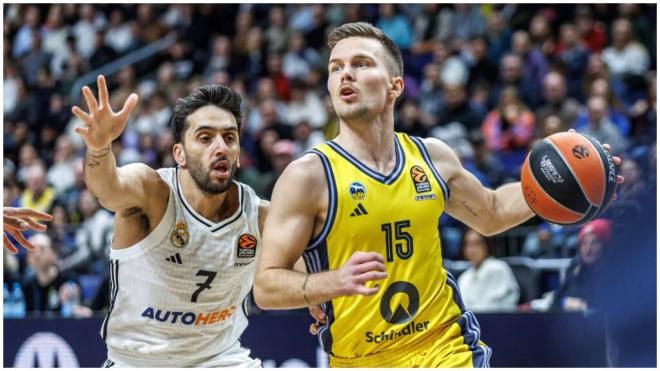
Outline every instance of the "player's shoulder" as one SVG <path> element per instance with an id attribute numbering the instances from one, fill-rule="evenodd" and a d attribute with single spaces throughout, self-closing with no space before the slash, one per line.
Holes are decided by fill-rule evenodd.
<path id="1" fill-rule="evenodd" d="M 309 152 L 304 154 L 299 158 L 289 164 L 285 171 L 287 178 L 291 178 L 300 181 L 305 181 L 305 182 L 318 180 L 318 178 L 323 176 L 324 172 L 324 167 L 321 158 L 316 154 L 312 152 Z"/>

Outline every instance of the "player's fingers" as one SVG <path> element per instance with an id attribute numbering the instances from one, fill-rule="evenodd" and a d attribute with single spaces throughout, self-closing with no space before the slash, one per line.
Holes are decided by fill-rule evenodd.
<path id="1" fill-rule="evenodd" d="M 571 128 L 571 129 L 568 130 L 569 133 L 573 133 L 577 131 L 576 130 Z"/>
<path id="2" fill-rule="evenodd" d="M 613 156 L 612 158 L 615 165 L 620 165 L 622 160 L 621 159 L 621 158 L 617 156 Z"/>
<path id="3" fill-rule="evenodd" d="M 608 151 L 606 152 L 611 152 L 611 146 L 609 144 L 605 143 L 603 144 L 602 145 L 604 150 Z"/>
<path id="4" fill-rule="evenodd" d="M 623 176 L 619 175 L 618 174 L 616 182 L 617 184 L 621 184 L 624 183 L 625 179 Z"/>
<path id="5" fill-rule="evenodd" d="M 325 321 L 325 315 L 322 309 L 318 306 L 314 306 L 309 308 L 310 315 L 316 320 L 319 321 Z"/>
<path id="6" fill-rule="evenodd" d="M 310 325 L 309 331 L 312 335 L 316 336 L 318 333 L 319 326 L 315 323 L 314 323 Z"/>
<path id="7" fill-rule="evenodd" d="M 76 106 L 73 106 L 71 112 L 77 117 L 86 125 L 88 126 L 92 126 L 94 122 L 94 121 L 91 116 Z"/>
<path id="8" fill-rule="evenodd" d="M 98 112 L 98 103 L 93 93 L 89 87 L 85 86 L 84 86 L 82 90 L 89 112 L 93 115 L 96 115 Z"/>
<path id="9" fill-rule="evenodd" d="M 19 244 L 29 250 L 31 250 L 35 249 L 35 246 L 26 239 L 25 238 L 20 232 L 8 231 L 7 231 Z"/>
<path id="10" fill-rule="evenodd" d="M 29 224 L 29 227 L 36 231 L 45 231 L 47 230 L 47 226 L 34 220 L 28 218 L 28 219 L 24 220 Z"/>
<path id="11" fill-rule="evenodd" d="M 11 216 L 4 216 L 3 218 L 4 228 L 9 228 L 15 230 L 24 231 L 28 229 L 29 229 L 29 224 L 25 221 L 19 218 Z"/>
<path id="12" fill-rule="evenodd" d="M 16 208 L 13 214 L 18 216 L 22 216 L 31 217 L 47 220 L 52 220 L 54 217 L 50 214 L 26 207 Z"/>
<path id="13" fill-rule="evenodd" d="M 356 266 L 356 270 L 355 268 L 356 273 L 361 273 L 371 271 L 379 271 L 384 272 L 385 270 L 385 266 L 382 262 L 376 261 L 367 261 L 369 262 L 362 263 Z"/>
<path id="14" fill-rule="evenodd" d="M 357 278 L 357 282 L 363 283 L 369 281 L 376 281 L 385 279 L 389 276 L 386 272 L 382 272 L 370 271 L 371 272 L 367 272 L 360 274 Z"/>
<path id="15" fill-rule="evenodd" d="M 372 261 L 379 261 L 384 263 L 385 259 L 384 258 L 381 254 L 374 252 L 356 252 L 351 257 L 354 263 L 358 263 L 358 264 L 367 262 Z"/>
<path id="16" fill-rule="evenodd" d="M 136 106 L 139 98 L 137 94 L 134 93 L 129 96 L 124 105 L 122 109 L 118 114 L 119 118 L 124 122 L 128 119 L 128 117 L 133 110 Z"/>
<path id="17" fill-rule="evenodd" d="M 13 245 L 6 235 L 7 234 L 3 234 L 3 245 L 9 252 L 13 254 L 17 254 L 18 253 L 18 249 Z"/>
<path id="18" fill-rule="evenodd" d="M 618 199 L 618 195 L 617 197 L 616 193 L 612 195 L 611 200 L 612 201 L 614 201 Z"/>
<path id="19" fill-rule="evenodd" d="M 74 129 L 74 133 L 75 132 L 84 138 L 84 137 L 88 136 L 89 132 L 89 128 L 77 127 L 75 127 Z"/>
<path id="20" fill-rule="evenodd" d="M 109 96 L 105 78 L 102 74 L 97 77 L 97 82 L 99 97 L 99 110 L 100 110 L 107 109 L 105 108 L 111 109 L 109 102 Z"/>
<path id="21" fill-rule="evenodd" d="M 357 294 L 365 296 L 370 296 L 374 295 L 379 292 L 380 287 L 378 286 L 373 287 L 369 288 L 362 286 L 363 287 L 359 287 L 356 291 Z"/>

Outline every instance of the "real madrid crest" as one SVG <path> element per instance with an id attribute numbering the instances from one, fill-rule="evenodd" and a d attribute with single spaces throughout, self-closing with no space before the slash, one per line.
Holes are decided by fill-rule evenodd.
<path id="1" fill-rule="evenodd" d="M 176 247 L 183 248 L 188 244 L 190 236 L 188 230 L 186 222 L 177 222 L 174 230 L 171 235 L 170 239 L 172 244 Z"/>

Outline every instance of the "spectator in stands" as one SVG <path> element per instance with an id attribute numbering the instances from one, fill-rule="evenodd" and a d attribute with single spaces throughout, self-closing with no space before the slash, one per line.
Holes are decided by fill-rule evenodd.
<path id="1" fill-rule="evenodd" d="M 112 47 L 106 44 L 106 32 L 103 30 L 97 30 L 95 34 L 95 48 L 94 53 L 90 56 L 89 63 L 91 69 L 96 69 L 105 65 L 113 61 L 117 58 L 117 54 Z"/>
<path id="2" fill-rule="evenodd" d="M 290 79 L 304 79 L 312 68 L 320 66 L 321 61 L 319 53 L 314 49 L 307 47 L 303 32 L 298 31 L 293 31 L 290 36 L 287 51 L 284 55 L 282 64 L 283 68 L 283 73 Z"/>
<path id="3" fill-rule="evenodd" d="M 22 57 L 32 49 L 33 34 L 38 32 L 38 23 L 40 20 L 40 12 L 38 6 L 34 5 L 29 5 L 25 11 L 22 24 L 14 38 L 12 48 L 12 57 L 17 60 Z"/>
<path id="4" fill-rule="evenodd" d="M 43 212 L 49 212 L 56 197 L 55 189 L 47 184 L 46 177 L 46 170 L 44 165 L 39 161 L 28 168 L 26 181 L 27 187 L 18 200 L 17 207 L 28 207 Z"/>
<path id="5" fill-rule="evenodd" d="M 451 49 L 456 50 L 461 49 L 464 43 L 468 42 L 472 37 L 484 35 L 486 30 L 486 22 L 481 12 L 480 7 L 474 4 L 460 3 L 453 4 L 453 9 L 445 8 L 444 12 L 445 14 L 443 18 L 447 21 L 449 31 L 444 40 L 451 41 Z"/>
<path id="6" fill-rule="evenodd" d="M 537 96 L 540 96 L 540 86 L 536 86 L 530 81 L 523 77 L 523 69 L 522 60 L 518 55 L 512 54 L 507 54 L 501 59 L 500 66 L 499 78 L 495 85 L 491 90 L 488 105 L 490 107 L 496 106 L 502 92 L 506 87 L 515 87 L 520 95 L 524 100 L 527 105 L 531 107 L 534 103 L 538 102 Z"/>
<path id="7" fill-rule="evenodd" d="M 433 63 L 436 64 L 439 70 L 440 83 L 444 84 L 456 83 L 464 85 L 467 84 L 469 72 L 465 62 L 460 57 L 452 55 L 450 50 L 447 44 L 443 42 L 436 42 L 433 51 Z"/>
<path id="8" fill-rule="evenodd" d="M 327 119 L 326 114 L 323 106 L 323 102 L 314 90 L 309 89 L 306 82 L 301 79 L 294 79 L 291 84 L 291 100 L 287 103 L 284 118 L 285 122 L 290 126 L 294 126 L 301 121 L 305 121 L 316 129 L 320 129 Z"/>
<path id="9" fill-rule="evenodd" d="M 588 49 L 593 53 L 600 53 L 605 46 L 607 37 L 604 24 L 600 21 L 596 21 L 593 17 L 592 12 L 589 8 L 589 5 L 581 4 L 576 7 L 575 12 L 575 18 L 574 22 L 577 28 L 580 38 L 585 44 Z"/>
<path id="10" fill-rule="evenodd" d="M 487 54 L 489 49 L 486 37 L 484 36 L 475 36 L 470 42 L 464 57 L 466 59 L 469 70 L 468 88 L 473 88 L 477 82 L 486 82 L 490 86 L 494 85 L 497 79 L 498 70 L 497 65 L 490 60 Z"/>
<path id="11" fill-rule="evenodd" d="M 324 136 L 320 129 L 314 128 L 306 121 L 302 120 L 295 125 L 293 129 L 293 137 L 295 145 L 294 159 L 300 157 L 304 153 L 310 150 L 314 147 L 321 144 L 326 141 Z"/>
<path id="12" fill-rule="evenodd" d="M 600 269 L 603 255 L 609 242 L 611 233 L 611 222 L 606 219 L 596 219 L 583 226 L 578 237 L 578 253 L 573 260 L 567 271 L 566 277 L 561 286 L 554 295 L 553 303 L 550 309 L 559 309 L 567 311 L 582 311 L 601 307 L 606 295 L 607 288 L 601 284 L 603 276 L 608 273 Z"/>
<path id="13" fill-rule="evenodd" d="M 486 141 L 488 148 L 493 151 L 499 151 L 503 155 L 512 155 L 507 167 L 513 168 L 521 164 L 529 144 L 533 137 L 535 129 L 535 118 L 533 114 L 520 100 L 516 89 L 512 87 L 507 87 L 502 91 L 497 108 L 490 112 L 486 117 L 481 128 L 481 132 Z"/>
<path id="14" fill-rule="evenodd" d="M 276 142 L 272 147 L 271 156 L 273 167 L 273 171 L 271 177 L 271 181 L 267 189 L 265 198 L 270 199 L 276 182 L 277 180 L 285 169 L 294 159 L 295 151 L 296 149 L 293 141 L 287 139 L 283 139 Z"/>
<path id="15" fill-rule="evenodd" d="M 613 122 L 608 118 L 608 110 L 609 108 L 605 99 L 598 96 L 596 96 L 589 99 L 587 104 L 588 114 L 588 118 L 587 125 L 578 127 L 575 129 L 584 134 L 590 135 L 602 143 L 610 143 L 613 154 L 618 154 L 627 148 L 627 141 Z"/>
<path id="16" fill-rule="evenodd" d="M 584 72 L 585 71 L 590 53 L 579 39 L 576 27 L 571 23 L 566 23 L 560 26 L 560 39 L 555 51 L 557 59 L 561 64 L 563 68 L 565 77 L 568 83 L 568 96 L 572 98 L 578 99 L 582 96 L 581 89 Z"/>
<path id="17" fill-rule="evenodd" d="M 400 13 L 396 8 L 396 4 L 390 3 L 383 3 L 378 6 L 378 20 L 375 25 L 383 31 L 395 44 L 404 53 L 406 53 L 413 43 L 413 29 L 409 19 Z"/>
<path id="18" fill-rule="evenodd" d="M 423 75 L 420 84 L 420 90 L 419 105 L 421 113 L 421 120 L 429 127 L 436 125 L 440 110 L 444 103 L 444 95 L 440 78 L 440 71 L 439 66 L 433 63 L 428 63 L 423 68 Z"/>
<path id="19" fill-rule="evenodd" d="M 458 285 L 466 308 L 475 312 L 482 312 L 511 311 L 515 310 L 520 296 L 520 289 L 512 270 L 506 263 L 491 256 L 490 252 L 492 241 L 470 228 L 464 232 L 462 243 L 462 254 L 472 266 L 459 276 Z"/>
<path id="20" fill-rule="evenodd" d="M 60 310 L 61 303 L 59 295 L 60 288 L 67 283 L 70 282 L 77 286 L 76 278 L 69 273 L 63 272 L 59 269 L 56 263 L 58 254 L 47 234 L 39 233 L 32 236 L 29 240 L 36 248 L 27 252 L 27 261 L 29 268 L 23 282 L 23 289 L 26 303 L 26 311 L 38 314 L 45 312 L 55 312 Z"/>
<path id="21" fill-rule="evenodd" d="M 642 75 L 647 72 L 650 65 L 650 61 L 649 54 L 645 47 L 635 39 L 631 22 L 627 19 L 623 18 L 618 18 L 612 26 L 612 45 L 606 48 L 603 52 L 603 61 L 608 65 L 609 69 L 616 78 L 623 78 L 627 75 Z"/>
<path id="22" fill-rule="evenodd" d="M 58 196 L 64 192 L 68 188 L 74 185 L 75 179 L 75 169 L 74 171 L 76 155 L 74 151 L 75 149 L 67 136 L 61 136 L 57 138 L 55 152 L 53 158 L 54 162 L 48 170 L 47 175 L 48 183 L 53 186 Z"/>
<path id="23" fill-rule="evenodd" d="M 427 137 L 429 128 L 425 125 L 424 125 L 420 119 L 420 114 L 417 102 L 411 99 L 405 99 L 401 104 L 397 116 L 395 117 L 394 126 L 395 131 L 407 133 L 409 135 L 421 137 Z"/>
<path id="24" fill-rule="evenodd" d="M 511 45 L 512 33 L 509 27 L 504 20 L 502 14 L 497 10 L 493 10 L 487 17 L 486 39 L 489 45 L 488 52 L 488 58 L 493 63 L 499 64 L 502 58 L 507 52 L 511 50 Z"/>
<path id="25" fill-rule="evenodd" d="M 631 130 L 630 135 L 637 144 L 649 144 L 657 141 L 657 79 L 655 73 L 649 75 L 648 80 L 648 87 L 646 96 L 637 100 L 631 105 L 629 113 L 631 120 Z"/>
<path id="26" fill-rule="evenodd" d="M 561 130 L 565 131 L 572 127 L 580 111 L 580 105 L 578 101 L 572 98 L 567 97 L 566 81 L 560 73 L 552 71 L 548 73 L 543 80 L 543 88 L 544 104 L 537 109 L 536 113 L 536 117 L 540 122 L 544 122 L 547 117 L 551 115 L 555 115 L 559 117 L 561 121 Z"/>
<path id="27" fill-rule="evenodd" d="M 100 207 L 98 200 L 86 189 L 80 193 L 80 207 L 83 218 L 83 222 L 76 231 L 76 248 L 73 254 L 62 258 L 57 265 L 64 271 L 74 271 L 81 274 L 94 273 L 100 273 L 107 269 L 107 260 L 109 255 L 113 229 L 113 217 L 111 213 Z"/>
<path id="28" fill-rule="evenodd" d="M 543 79 L 548 71 L 548 64 L 544 55 L 540 49 L 532 45 L 529 34 L 524 30 L 515 31 L 512 38 L 512 49 L 515 54 L 520 57 L 523 67 L 522 78 L 533 86 L 532 96 L 527 97 L 526 102 L 533 110 L 540 102 L 540 98 L 538 93 L 543 83 Z"/>
<path id="29" fill-rule="evenodd" d="M 105 43 L 113 49 L 118 55 L 122 55 L 128 52 L 132 49 L 136 47 L 131 28 L 129 23 L 125 21 L 123 11 L 119 8 L 115 8 L 110 12 L 109 22 L 105 38 Z"/>
<path id="30" fill-rule="evenodd" d="M 444 99 L 445 103 L 442 108 L 438 116 L 437 125 L 441 126 L 445 126 L 453 122 L 457 122 L 464 126 L 468 133 L 477 132 L 479 131 L 484 118 L 476 107 L 472 107 L 467 98 L 467 93 L 466 89 L 463 85 L 456 83 L 444 84 Z"/>

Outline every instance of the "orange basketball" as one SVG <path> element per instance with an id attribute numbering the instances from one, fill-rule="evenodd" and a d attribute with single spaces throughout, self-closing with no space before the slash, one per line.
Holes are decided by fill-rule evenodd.
<path id="1" fill-rule="evenodd" d="M 597 218 L 608 205 L 616 188 L 617 171 L 610 154 L 604 150 L 601 144 L 593 138 L 577 133 L 562 132 L 554 134 L 535 144 L 525 160 L 521 172 L 521 181 L 524 198 L 531 209 L 541 218 L 552 223 L 564 225 L 579 225 Z"/>

